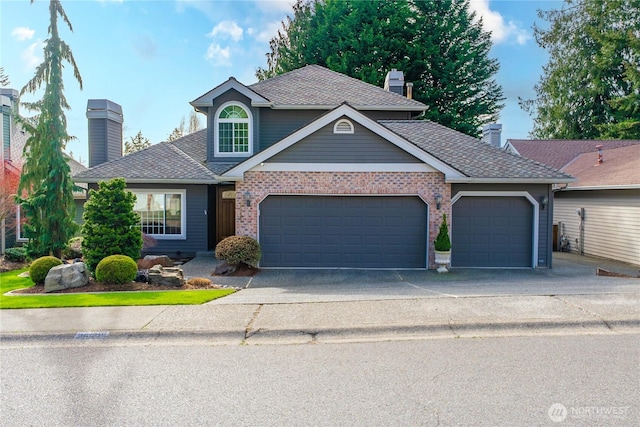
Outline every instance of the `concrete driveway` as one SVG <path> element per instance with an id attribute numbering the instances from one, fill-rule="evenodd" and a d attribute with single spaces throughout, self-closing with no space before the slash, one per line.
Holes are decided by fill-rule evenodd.
<path id="1" fill-rule="evenodd" d="M 554 253 L 554 269 L 517 269 L 513 270 L 497 269 L 453 269 L 449 274 L 439 274 L 432 270 L 325 270 L 263 269 L 253 277 L 215 277 L 214 282 L 245 288 L 235 294 L 209 304 L 255 304 L 321 302 L 403 299 L 446 298 L 481 296 L 534 295 L 565 295 L 621 293 L 636 294 L 640 292 L 640 279 L 595 276 L 596 267 L 631 275 L 638 275 L 638 268 L 631 265 L 565 253 Z M 189 278 L 189 263 L 184 265 L 186 274 Z"/>

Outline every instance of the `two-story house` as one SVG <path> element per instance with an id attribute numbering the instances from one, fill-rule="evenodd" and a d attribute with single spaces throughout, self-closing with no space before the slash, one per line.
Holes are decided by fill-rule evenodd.
<path id="1" fill-rule="evenodd" d="M 261 267 L 434 268 L 433 242 L 444 213 L 451 224 L 452 267 L 551 267 L 551 184 L 571 181 L 567 175 L 435 123 L 416 119 L 429 107 L 406 96 L 402 72 L 390 71 L 384 89 L 313 64 L 248 86 L 232 78 L 192 101 L 191 106 L 207 117 L 207 128 L 171 142 L 163 142 L 122 158 L 122 111 L 119 105 L 107 100 L 88 101 L 90 169 L 75 176 L 75 181 L 92 184 L 115 177 L 124 177 L 137 198 L 135 209 L 141 216 L 141 230 L 159 241 L 153 252 L 186 255 L 213 250 L 220 239 L 233 234 L 253 236 L 262 245 Z"/>

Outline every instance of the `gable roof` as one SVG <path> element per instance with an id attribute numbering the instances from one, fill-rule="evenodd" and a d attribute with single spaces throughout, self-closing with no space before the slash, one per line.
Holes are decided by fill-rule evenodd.
<path id="1" fill-rule="evenodd" d="M 507 153 L 497 147 L 493 147 L 477 139 L 429 121 L 406 120 L 400 121 L 395 120 L 375 122 L 347 104 L 343 104 L 270 147 L 233 167 L 221 176 L 230 179 L 242 179 L 244 172 L 254 168 L 323 127 L 344 116 L 348 117 L 414 156 L 433 168 L 445 174 L 446 182 L 512 182 L 516 179 L 520 182 L 550 183 L 569 182 L 573 180 L 570 176 L 549 167 L 521 157 Z"/>
<path id="2" fill-rule="evenodd" d="M 73 177 L 76 182 L 94 183 L 115 177 L 124 177 L 128 183 L 178 183 L 189 184 L 216 183 L 216 174 L 212 172 L 205 166 L 206 158 L 206 128 L 171 142 L 163 142 L 109 162 L 98 165 L 78 174 Z"/>
<path id="3" fill-rule="evenodd" d="M 604 150 L 623 147 L 631 145 L 640 144 L 640 140 L 531 140 L 509 139 L 505 147 L 506 150 L 513 149 L 515 153 L 527 158 L 549 165 L 557 169 L 561 169 L 575 158 L 581 154 L 591 152 L 595 154 L 597 145 L 603 145 Z"/>
<path id="4" fill-rule="evenodd" d="M 211 106 L 214 98 L 232 88 L 251 99 L 253 106 L 266 106 L 276 109 L 332 109 L 347 101 L 352 107 L 358 110 L 381 110 L 423 112 L 428 108 L 425 104 L 362 81 L 317 65 L 309 65 L 245 87 L 233 77 L 190 103 L 195 107 Z"/>
<path id="5" fill-rule="evenodd" d="M 585 153 L 578 156 L 563 168 L 564 171 L 578 178 L 578 181 L 569 185 L 568 189 L 624 188 L 640 188 L 640 144 L 636 144 L 623 147 L 603 150 L 603 162 L 598 164 L 596 153 Z"/>
<path id="6" fill-rule="evenodd" d="M 550 183 L 562 183 L 574 181 L 572 177 L 549 166 L 507 152 L 475 138 L 433 122 L 426 120 L 405 120 L 401 121 L 391 120 L 389 121 L 380 121 L 381 124 L 442 161 L 464 174 L 466 178 L 456 178 L 448 179 L 449 182 L 511 182 Z"/>

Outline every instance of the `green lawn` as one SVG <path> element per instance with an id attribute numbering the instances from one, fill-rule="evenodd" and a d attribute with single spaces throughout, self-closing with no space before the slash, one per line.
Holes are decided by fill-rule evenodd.
<path id="1" fill-rule="evenodd" d="M 0 309 L 45 308 L 76 307 L 111 306 L 173 305 L 198 305 L 230 294 L 236 291 L 231 289 L 215 290 L 156 291 L 150 292 L 115 292 L 99 294 L 62 294 L 36 295 L 32 294 L 14 295 L 4 295 L 9 291 L 17 289 L 31 287 L 33 283 L 30 278 L 17 277 L 27 269 L 23 269 L 0 273 Z"/>

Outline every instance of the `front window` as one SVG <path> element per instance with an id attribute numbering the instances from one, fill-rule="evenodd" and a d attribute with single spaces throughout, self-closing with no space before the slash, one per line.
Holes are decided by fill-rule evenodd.
<path id="1" fill-rule="evenodd" d="M 140 216 L 140 226 L 143 233 L 162 239 L 172 239 L 185 238 L 185 193 L 182 191 L 171 192 L 167 191 L 144 191 L 141 190 L 132 192 L 136 195 L 136 202 L 133 210 Z"/>
<path id="2" fill-rule="evenodd" d="M 251 154 L 251 131 L 250 133 L 251 119 L 250 114 L 247 109 L 237 104 L 230 104 L 222 107 L 217 116 L 217 134 L 216 153 L 222 156 L 234 156 Z"/>

